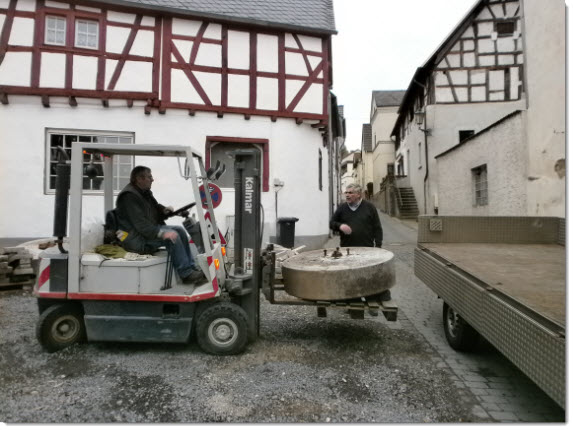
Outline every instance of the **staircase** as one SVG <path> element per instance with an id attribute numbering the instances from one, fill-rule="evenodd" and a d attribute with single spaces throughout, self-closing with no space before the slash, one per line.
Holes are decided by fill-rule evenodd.
<path id="1" fill-rule="evenodd" d="M 404 188 L 396 188 L 397 193 L 398 211 L 398 218 L 405 219 L 417 219 L 419 213 L 415 196 L 412 187 L 406 187 L 408 188 L 402 187 Z"/>

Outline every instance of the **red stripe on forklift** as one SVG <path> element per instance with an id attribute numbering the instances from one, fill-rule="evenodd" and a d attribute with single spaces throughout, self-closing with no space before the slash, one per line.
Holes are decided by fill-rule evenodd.
<path id="1" fill-rule="evenodd" d="M 215 290 L 214 292 L 191 296 L 156 295 L 131 294 L 133 295 L 125 294 L 110 294 L 88 293 L 68 293 L 68 299 L 98 300 L 113 301 L 147 301 L 170 302 L 193 302 L 210 298 L 215 296 L 216 292 Z"/>
<path id="2" fill-rule="evenodd" d="M 66 299 L 66 293 L 64 292 L 43 292 L 39 291 L 38 293 L 37 291 L 37 297 L 44 298 Z"/>
<path id="3" fill-rule="evenodd" d="M 42 287 L 42 285 L 46 283 L 50 278 L 50 265 L 48 265 L 42 272 L 39 277 L 38 282 L 38 288 Z"/>

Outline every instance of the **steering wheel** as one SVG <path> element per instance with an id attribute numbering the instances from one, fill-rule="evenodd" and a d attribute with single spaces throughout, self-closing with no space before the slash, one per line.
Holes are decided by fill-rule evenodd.
<path id="1" fill-rule="evenodd" d="M 197 204 L 195 203 L 197 202 L 193 202 L 171 212 L 165 216 L 165 219 L 175 216 L 182 216 L 183 212 L 185 212 L 190 209 Z"/>

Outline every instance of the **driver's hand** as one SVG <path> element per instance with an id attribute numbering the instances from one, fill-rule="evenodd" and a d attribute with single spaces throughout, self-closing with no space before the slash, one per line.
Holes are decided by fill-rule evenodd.
<path id="1" fill-rule="evenodd" d="M 179 215 L 184 218 L 185 218 L 189 217 L 189 211 L 184 211 L 179 214 Z"/>
<path id="2" fill-rule="evenodd" d="M 173 212 L 174 210 L 175 209 L 171 206 L 167 206 L 169 207 L 165 207 L 163 212 L 164 212 L 165 215 L 167 215 Z"/>
<path id="3" fill-rule="evenodd" d="M 170 240 L 174 243 L 175 243 L 178 236 L 177 232 L 176 232 L 173 230 L 168 230 L 163 233 L 163 239 L 166 240 Z"/>

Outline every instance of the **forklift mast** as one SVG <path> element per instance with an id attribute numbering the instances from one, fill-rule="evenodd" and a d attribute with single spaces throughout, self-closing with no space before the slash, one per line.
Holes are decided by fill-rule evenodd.
<path id="1" fill-rule="evenodd" d="M 228 154 L 235 158 L 234 166 L 235 170 L 235 238 L 234 273 L 230 276 L 241 283 L 240 293 L 234 298 L 247 314 L 250 340 L 254 340 L 259 335 L 259 310 L 260 304 L 259 291 L 261 279 L 260 261 L 262 234 L 261 224 L 260 158 L 260 153 L 257 149 L 234 150 Z"/>

